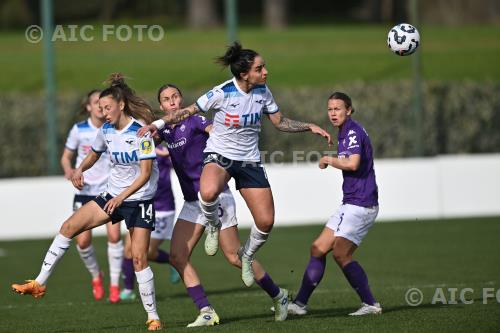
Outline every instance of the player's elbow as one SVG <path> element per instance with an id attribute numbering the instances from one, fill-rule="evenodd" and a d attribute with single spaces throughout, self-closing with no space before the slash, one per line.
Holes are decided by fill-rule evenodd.
<path id="1" fill-rule="evenodd" d="M 359 163 L 350 163 L 348 166 L 349 171 L 348 169 L 348 171 L 356 172 L 359 168 Z"/>

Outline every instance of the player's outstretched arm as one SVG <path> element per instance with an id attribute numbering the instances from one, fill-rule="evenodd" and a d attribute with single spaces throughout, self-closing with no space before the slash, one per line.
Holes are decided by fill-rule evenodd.
<path id="1" fill-rule="evenodd" d="M 97 162 L 101 155 L 101 153 L 99 153 L 93 150 L 91 150 L 87 155 L 78 168 L 74 170 L 71 179 L 72 182 L 75 187 L 80 190 L 82 189 L 84 185 L 84 181 L 83 172 L 89 169 Z"/>
<path id="2" fill-rule="evenodd" d="M 135 179 L 133 183 L 117 196 L 107 202 L 103 209 L 106 212 L 111 215 L 115 209 L 119 207 L 123 202 L 127 198 L 133 194 L 143 186 L 149 179 L 151 175 L 152 171 L 153 163 L 154 159 L 146 159 L 140 161 L 140 172 L 139 176 Z"/>
<path id="3" fill-rule="evenodd" d="M 200 110 L 196 104 L 193 104 L 189 106 L 172 112 L 169 112 L 164 116 L 158 120 L 155 121 L 149 125 L 144 126 L 139 130 L 137 135 L 140 137 L 144 136 L 145 133 L 149 132 L 155 135 L 157 130 L 161 129 L 167 124 L 175 124 L 199 112 Z"/>
<path id="4" fill-rule="evenodd" d="M 269 118 L 275 127 L 279 130 L 285 132 L 303 132 L 310 131 L 315 134 L 322 136 L 327 139 L 329 145 L 331 145 L 332 141 L 329 133 L 324 130 L 320 127 L 314 124 L 310 123 L 303 122 L 287 118 L 279 111 L 269 115 Z"/>

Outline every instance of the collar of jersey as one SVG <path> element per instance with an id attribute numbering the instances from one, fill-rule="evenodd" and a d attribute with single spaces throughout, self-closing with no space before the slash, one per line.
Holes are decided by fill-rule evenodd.
<path id="1" fill-rule="evenodd" d="M 344 124 L 343 124 L 338 136 L 340 138 L 344 138 L 346 135 L 348 131 L 351 127 L 352 119 L 349 117 Z"/>
<path id="2" fill-rule="evenodd" d="M 133 117 L 129 117 L 130 121 L 129 122 L 125 127 L 120 130 L 119 130 L 114 126 L 113 126 L 118 134 L 122 134 L 123 133 L 134 123 L 135 119 Z"/>
<path id="3" fill-rule="evenodd" d="M 244 92 L 239 86 L 235 77 L 233 77 L 233 83 L 238 91 L 239 92 L 243 95 L 246 96 L 250 95 L 251 89 L 249 93 Z"/>

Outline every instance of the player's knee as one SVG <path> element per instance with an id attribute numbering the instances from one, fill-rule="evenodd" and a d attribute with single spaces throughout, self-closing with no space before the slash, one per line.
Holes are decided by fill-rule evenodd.
<path id="1" fill-rule="evenodd" d="M 64 236 L 69 238 L 73 238 L 75 235 L 75 230 L 72 226 L 67 219 L 62 225 L 59 232 Z"/>
<path id="2" fill-rule="evenodd" d="M 169 261 L 170 259 L 170 264 L 177 268 L 181 268 L 186 265 L 188 260 L 187 256 L 186 256 L 179 252 L 173 250 L 172 252 L 171 250 Z"/>
<path id="3" fill-rule="evenodd" d="M 241 262 L 237 254 L 238 253 L 230 253 L 232 254 L 227 254 L 225 255 L 228 262 L 232 265 L 238 268 L 241 268 Z"/>
<path id="4" fill-rule="evenodd" d="M 268 217 L 261 218 L 257 221 L 255 221 L 255 223 L 258 229 L 263 232 L 266 233 L 272 232 L 270 231 L 272 230 L 274 223 L 274 218 L 271 216 L 266 216 Z"/>
<path id="5" fill-rule="evenodd" d="M 324 253 L 323 253 L 322 249 L 321 251 L 317 244 L 313 243 L 311 246 L 310 251 L 310 255 L 316 257 L 321 257 L 326 254 Z"/>
<path id="6" fill-rule="evenodd" d="M 216 186 L 206 186 L 202 189 L 200 189 L 200 196 L 203 201 L 207 203 L 213 202 L 216 200 L 217 200 L 219 194 Z"/>
<path id="7" fill-rule="evenodd" d="M 91 244 L 91 239 L 89 236 L 89 238 L 81 240 L 81 239 L 77 241 L 78 247 L 83 250 L 84 249 L 88 248 Z"/>
<path id="8" fill-rule="evenodd" d="M 108 242 L 113 243 L 118 243 L 120 241 L 121 237 L 121 235 L 119 233 L 115 234 L 108 233 Z"/>
<path id="9" fill-rule="evenodd" d="M 133 254 L 133 262 L 134 268 L 136 271 L 140 271 L 146 268 L 148 264 L 146 254 L 141 254 Z"/>
<path id="10" fill-rule="evenodd" d="M 335 252 L 335 249 L 333 255 L 335 261 L 341 268 L 351 261 L 352 261 L 352 258 L 350 254 L 339 252 Z"/>

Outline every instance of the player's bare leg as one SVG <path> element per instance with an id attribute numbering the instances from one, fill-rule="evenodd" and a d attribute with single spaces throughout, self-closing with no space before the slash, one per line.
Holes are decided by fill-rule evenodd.
<path id="1" fill-rule="evenodd" d="M 211 306 L 209 302 L 197 273 L 190 260 L 191 255 L 194 248 L 203 234 L 204 226 L 180 219 L 178 219 L 175 225 L 171 242 L 170 259 L 172 264 L 178 271 L 186 287 L 188 293 L 200 312 L 196 319 L 191 323 L 187 327 L 212 326 L 219 323 L 219 318 L 215 311 Z"/>
<path id="2" fill-rule="evenodd" d="M 306 307 L 309 299 L 315 289 L 319 284 L 323 277 L 326 265 L 326 254 L 333 250 L 334 234 L 332 230 L 328 228 L 324 228 L 318 237 L 313 242 L 310 249 L 310 259 L 303 276 L 301 286 L 294 300 L 289 304 L 288 311 L 290 314 L 299 315 L 305 315 L 307 311 Z"/>
<path id="3" fill-rule="evenodd" d="M 280 288 L 276 285 L 268 274 L 257 260 L 252 261 L 252 267 L 254 274 L 255 281 L 271 298 L 273 301 L 275 310 L 275 321 L 282 321 L 286 319 L 287 315 L 288 295 L 288 290 Z M 233 226 L 225 229 L 220 232 L 220 246 L 228 262 L 234 266 L 241 269 L 241 261 L 238 252 L 241 248 L 237 227 Z"/>
<path id="4" fill-rule="evenodd" d="M 92 229 L 109 221 L 109 217 L 93 200 L 79 209 L 63 223 L 58 234 L 54 239 L 48 250 L 42 265 L 39 275 L 33 280 L 29 280 L 24 284 L 12 284 L 13 290 L 21 294 L 29 294 L 37 298 L 44 296 L 46 288 L 45 284 L 52 273 L 56 265 L 70 246 L 72 238 L 86 230 Z"/>
<path id="5" fill-rule="evenodd" d="M 201 209 L 208 223 L 206 230 L 205 251 L 208 255 L 212 256 L 216 254 L 218 249 L 218 240 L 220 228 L 220 223 L 218 214 L 219 202 L 219 195 L 223 190 L 230 178 L 228 172 L 223 168 L 215 163 L 209 163 L 204 166 L 200 179 L 200 185 L 199 200 Z"/>
<path id="6" fill-rule="evenodd" d="M 158 314 L 156 310 L 156 302 L 154 282 L 154 276 L 152 271 L 148 264 L 147 253 L 149 245 L 151 229 L 134 227 L 129 229 L 131 240 L 131 250 L 136 277 L 139 287 L 139 291 L 144 308 L 147 313 L 148 317 L 146 324 L 149 330 L 160 329 L 161 325 Z"/>
<path id="7" fill-rule="evenodd" d="M 333 248 L 334 259 L 342 270 L 346 278 L 359 297 L 362 302 L 361 308 L 349 315 L 354 316 L 372 314 L 382 314 L 382 309 L 380 305 L 375 299 L 369 287 L 367 275 L 359 263 L 353 260 L 352 256 L 358 246 L 351 241 L 342 237 L 335 237 Z"/>
<path id="8" fill-rule="evenodd" d="M 254 224 L 251 229 L 250 235 L 245 244 L 241 254 L 242 268 L 242 279 L 245 285 L 249 288 L 253 283 L 254 279 L 252 267 L 252 262 L 255 254 L 261 246 L 263 246 L 267 239 L 274 223 L 274 203 L 271 188 L 241 188 L 240 192 L 246 203 L 254 219 Z"/>

